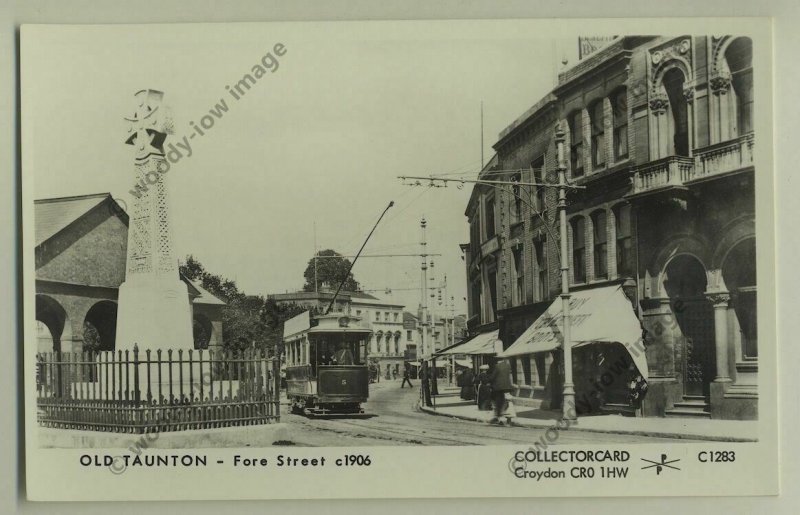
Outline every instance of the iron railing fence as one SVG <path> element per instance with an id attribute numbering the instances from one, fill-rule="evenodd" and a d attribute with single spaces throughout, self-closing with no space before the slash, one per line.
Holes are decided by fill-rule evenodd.
<path id="1" fill-rule="evenodd" d="M 262 349 L 248 349 L 240 351 L 191 350 L 141 351 L 136 347 L 131 351 L 71 352 L 37 353 L 37 403 L 39 424 L 45 427 L 132 433 L 144 433 L 263 424 L 279 420 L 279 361 Z"/>

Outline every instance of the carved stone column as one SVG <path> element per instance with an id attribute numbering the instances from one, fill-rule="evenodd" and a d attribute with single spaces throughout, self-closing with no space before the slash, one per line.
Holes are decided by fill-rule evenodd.
<path id="1" fill-rule="evenodd" d="M 730 96 L 728 93 L 731 87 L 731 77 L 729 73 L 725 72 L 716 72 L 709 80 L 709 88 L 712 93 L 712 134 L 715 137 L 713 143 L 724 141 L 732 137 L 731 130 Z"/>
<path id="2" fill-rule="evenodd" d="M 719 291 L 707 293 L 707 297 L 713 305 L 714 311 L 715 342 L 716 364 L 716 373 L 715 382 L 730 382 L 731 380 L 728 369 L 728 328 L 727 311 L 730 298 L 730 294 L 726 291 Z"/>
<path id="3" fill-rule="evenodd" d="M 688 126 L 687 128 L 690 140 L 688 146 L 689 156 L 692 156 L 697 139 L 695 132 L 695 122 L 694 124 L 695 114 L 694 104 L 695 96 L 695 86 L 691 81 L 684 84 L 682 92 L 687 105 L 687 118 Z"/>
<path id="4" fill-rule="evenodd" d="M 650 98 L 649 103 L 649 107 L 651 111 L 651 135 L 656 136 L 651 138 L 651 154 L 656 159 L 662 158 L 669 155 L 670 136 L 666 119 L 666 114 L 669 107 L 669 100 L 665 93 L 658 92 L 652 92 Z"/>

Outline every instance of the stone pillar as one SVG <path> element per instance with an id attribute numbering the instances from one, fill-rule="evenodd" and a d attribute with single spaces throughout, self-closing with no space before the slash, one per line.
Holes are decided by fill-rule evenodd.
<path id="1" fill-rule="evenodd" d="M 153 90 L 143 90 L 136 93 L 136 110 L 132 118 L 125 118 L 129 124 L 126 143 L 135 147 L 133 186 L 135 190 L 128 233 L 126 277 L 119 288 L 116 345 L 117 350 L 131 350 L 136 346 L 143 355 L 146 349 L 193 349 L 192 317 L 187 287 L 179 277 L 177 260 L 173 256 L 171 241 L 171 228 L 166 180 L 170 166 L 165 154 L 164 143 L 173 126 L 168 110 L 162 105 L 163 93 Z"/>
<path id="2" fill-rule="evenodd" d="M 669 108 L 669 101 L 666 93 L 655 92 L 650 94 L 649 107 L 651 111 L 651 135 L 650 139 L 651 145 L 651 159 L 659 159 L 665 157 L 670 154 L 669 150 L 672 144 L 670 140 L 671 136 L 667 121 L 667 111 Z"/>
<path id="3" fill-rule="evenodd" d="M 728 94 L 731 87 L 731 78 L 729 73 L 725 72 L 717 72 L 709 79 L 709 88 L 713 95 L 712 99 L 713 105 L 717 108 L 712 110 L 712 137 L 713 135 L 712 143 L 724 141 L 732 137 L 731 130 L 730 95 Z"/>
<path id="4" fill-rule="evenodd" d="M 730 382 L 731 380 L 728 368 L 728 316 L 727 311 L 730 298 L 730 294 L 725 291 L 710 292 L 706 295 L 713 305 L 714 311 L 715 342 L 716 364 L 716 373 L 715 382 Z"/>
<path id="5" fill-rule="evenodd" d="M 695 91 L 694 84 L 690 82 L 684 84 L 682 93 L 686 101 L 687 107 L 687 120 L 688 126 L 687 128 L 689 141 L 688 148 L 689 157 L 693 155 L 697 139 L 695 132 L 695 107 L 694 109 Z"/>

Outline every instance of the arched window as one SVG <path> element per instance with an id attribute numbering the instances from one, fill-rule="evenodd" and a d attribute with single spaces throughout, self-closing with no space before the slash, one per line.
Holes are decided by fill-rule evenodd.
<path id="1" fill-rule="evenodd" d="M 549 293 L 548 274 L 547 251 L 547 243 L 546 236 L 542 235 L 539 239 L 534 239 L 534 255 L 536 263 L 537 281 L 536 289 L 537 293 L 536 301 L 544 301 L 548 299 Z"/>
<path id="2" fill-rule="evenodd" d="M 523 261 L 522 246 L 512 249 L 512 254 L 514 261 L 514 285 L 512 291 L 512 306 L 518 306 L 523 304 L 525 299 L 524 280 L 524 265 Z"/>
<path id="3" fill-rule="evenodd" d="M 583 155 L 582 112 L 579 109 L 569 116 L 568 121 L 570 136 L 570 158 L 571 172 L 573 177 L 579 177 L 583 175 Z"/>
<path id="4" fill-rule="evenodd" d="M 545 175 L 544 172 L 544 156 L 541 156 L 531 163 L 533 182 L 537 184 L 544 184 Z M 535 210 L 541 213 L 546 210 L 546 190 L 544 186 L 536 186 L 534 204 Z"/>
<path id="5" fill-rule="evenodd" d="M 669 100 L 669 113 L 671 117 L 672 133 L 672 147 L 666 155 L 672 155 L 689 156 L 689 140 L 688 107 L 683 91 L 685 79 L 683 72 L 677 68 L 672 68 L 664 74 L 663 81 L 663 85 Z"/>
<path id="6" fill-rule="evenodd" d="M 607 253 L 607 216 L 605 210 L 599 210 L 592 214 L 594 243 L 594 274 L 596 278 L 608 278 Z"/>
<path id="7" fill-rule="evenodd" d="M 520 172 L 512 174 L 511 179 L 511 217 L 511 223 L 517 223 L 522 221 L 522 192 L 519 183 L 522 182 L 522 176 Z"/>
<path id="8" fill-rule="evenodd" d="M 496 233 L 495 214 L 495 205 L 494 194 L 487 197 L 485 205 L 485 215 L 486 225 L 485 229 L 486 239 L 488 240 L 494 237 Z"/>
<path id="9" fill-rule="evenodd" d="M 753 130 L 752 120 L 753 112 L 753 86 L 752 63 L 752 41 L 746 37 L 736 38 L 725 51 L 725 59 L 731 75 L 731 84 L 735 98 L 736 115 L 735 120 L 737 125 L 733 132 L 734 136 L 745 134 Z"/>
<path id="10" fill-rule="evenodd" d="M 581 215 L 571 220 L 572 231 L 573 261 L 573 279 L 575 283 L 584 283 L 586 280 L 586 269 L 585 228 L 585 220 Z"/>
<path id="11" fill-rule="evenodd" d="M 615 161 L 620 161 L 628 156 L 628 116 L 627 89 L 623 88 L 614 93 L 611 98 L 613 122 L 613 139 L 614 155 Z"/>
<path id="12" fill-rule="evenodd" d="M 602 99 L 595 102 L 589 109 L 591 128 L 591 141 L 592 163 L 593 168 L 602 167 L 605 163 L 604 121 L 604 110 L 603 101 Z"/>
<path id="13" fill-rule="evenodd" d="M 631 208 L 629 204 L 621 204 L 614 208 L 616 231 L 616 248 L 617 274 L 621 277 L 631 276 L 633 272 L 632 230 L 631 225 Z"/>

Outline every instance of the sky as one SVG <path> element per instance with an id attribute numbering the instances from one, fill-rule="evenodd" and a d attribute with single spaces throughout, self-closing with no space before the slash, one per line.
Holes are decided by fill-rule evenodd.
<path id="1" fill-rule="evenodd" d="M 544 39 L 523 22 L 437 22 L 361 23 L 110 26 L 72 26 L 40 33 L 28 47 L 23 37 L 23 151 L 31 156 L 32 167 L 23 171 L 36 199 L 107 192 L 132 207 L 133 148 L 127 145 L 124 118 L 135 111 L 134 92 L 148 88 L 161 90 L 176 124 L 167 144 L 180 142 L 222 98 L 230 108 L 211 128 L 191 139 L 192 155 L 183 157 L 168 173 L 174 254 L 180 258 L 192 253 L 209 270 L 232 279 L 249 295 L 299 290 L 304 283 L 303 272 L 316 247 L 354 255 L 389 201 L 395 202 L 365 248 L 364 254 L 419 254 L 420 218 L 428 220 L 428 249 L 435 257 L 431 285 L 447 282 L 457 313 L 466 313 L 465 265 L 458 245 L 469 240 L 464 212 L 472 186 L 439 188 L 405 186 L 397 175 L 457 174 L 474 179 L 481 166 L 481 101 L 484 109 L 484 160 L 489 161 L 497 134 L 553 88 L 563 54 L 575 61 L 577 38 Z M 419 257 L 361 258 L 352 271 L 365 290 L 415 310 L 420 300 L 420 261 Z M 237 101 L 226 91 L 279 43 L 286 47 L 277 69 L 261 78 Z"/>

